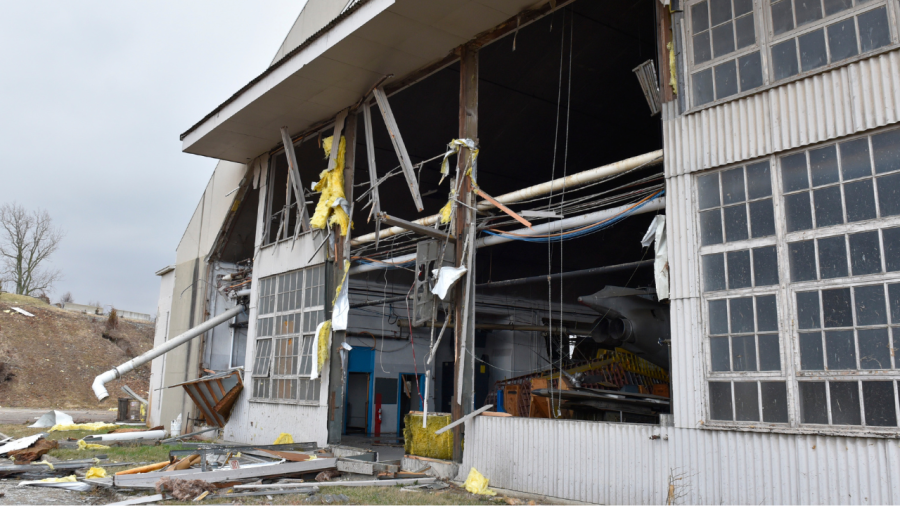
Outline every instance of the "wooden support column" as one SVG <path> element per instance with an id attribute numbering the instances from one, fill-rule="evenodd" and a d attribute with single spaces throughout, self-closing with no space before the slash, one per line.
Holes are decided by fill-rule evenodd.
<path id="1" fill-rule="evenodd" d="M 458 281 L 455 288 L 457 301 L 454 318 L 455 349 L 454 388 L 454 397 L 451 401 L 451 413 L 453 422 L 473 411 L 474 393 L 474 325 L 475 319 L 474 302 L 474 293 L 467 300 L 465 291 L 468 284 L 474 292 L 474 281 L 467 284 L 469 276 L 475 275 L 474 268 Z M 461 46 L 460 55 L 459 138 L 469 138 L 478 143 L 477 121 L 478 101 L 478 49 L 472 46 Z M 460 265 L 470 229 L 470 222 L 475 219 L 475 214 L 468 208 L 459 205 L 457 209 L 454 234 L 457 239 L 456 246 L 456 264 Z M 464 179 L 457 199 L 473 208 L 475 203 L 470 179 L 464 175 L 470 155 L 467 148 L 461 148 L 458 158 L 457 172 Z M 453 461 L 462 463 L 462 433 L 463 425 L 453 427 Z M 469 304 L 467 321 L 463 329 L 464 300 Z M 475 247 L 468 253 L 473 256 L 472 266 L 474 266 Z"/>
<path id="2" fill-rule="evenodd" d="M 345 372 L 342 366 L 340 354 L 341 346 L 346 337 L 346 331 L 337 331 L 333 333 L 330 352 L 329 384 L 328 391 L 328 444 L 340 444 L 343 427 L 344 411 L 344 378 Z M 337 226 L 333 232 L 335 237 L 334 256 L 334 262 L 330 263 L 330 291 L 326 292 L 326 306 L 330 308 L 328 317 L 331 317 L 332 306 L 335 290 L 344 279 L 344 262 L 349 259 L 350 247 L 349 249 L 350 231 L 339 230 L 345 235 L 339 235 Z M 346 119 L 343 135 L 345 139 L 344 191 L 348 201 L 353 202 L 353 191 L 356 145 L 357 113 L 352 109 Z"/>

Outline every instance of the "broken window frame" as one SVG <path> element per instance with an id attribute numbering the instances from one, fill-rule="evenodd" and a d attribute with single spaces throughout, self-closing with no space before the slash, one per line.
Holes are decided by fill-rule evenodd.
<path id="1" fill-rule="evenodd" d="M 865 387 L 868 381 L 891 381 L 894 394 L 894 420 L 900 422 L 900 357 L 895 357 L 891 369 L 863 369 L 860 361 L 858 331 L 887 328 L 888 344 L 900 340 L 900 314 L 892 318 L 890 293 L 885 287 L 885 310 L 888 314 L 884 324 L 858 325 L 855 287 L 900 284 L 900 261 L 888 267 L 888 257 L 893 250 L 886 250 L 885 230 L 897 229 L 890 245 L 900 247 L 900 205 L 892 216 L 883 216 L 878 197 L 878 177 L 900 176 L 900 131 L 896 126 L 811 146 L 762 159 L 749 161 L 742 165 L 751 165 L 763 160 L 769 161 L 776 229 L 776 236 L 712 245 L 700 246 L 700 177 L 732 170 L 734 166 L 694 174 L 694 204 L 695 242 L 698 246 L 698 264 L 703 340 L 702 346 L 704 375 L 707 386 L 703 391 L 705 427 L 760 429 L 779 432 L 831 432 L 849 435 L 898 435 L 900 426 L 866 425 Z M 852 182 L 874 178 L 873 197 L 878 207 L 876 218 L 792 232 L 787 231 L 782 158 L 864 138 L 868 140 L 869 169 L 872 175 L 855 178 Z M 714 371 L 710 339 L 723 336 L 710 333 L 709 301 L 776 294 L 782 371 L 776 373 L 759 371 Z M 819 329 L 800 329 L 797 293 L 817 291 L 820 298 L 820 317 L 825 318 L 820 291 L 851 287 L 851 307 L 857 368 L 832 370 L 805 370 L 801 368 L 800 333 L 818 332 L 822 334 L 821 352 L 823 362 L 827 364 L 825 333 L 828 329 L 821 320 Z M 723 382 L 758 381 L 757 394 L 761 398 L 761 381 L 786 381 L 788 423 L 713 420 L 713 395 L 709 384 Z M 703 256 L 755 248 L 772 244 L 776 245 L 779 285 L 706 290 Z M 818 256 L 814 260 L 817 279 L 791 281 L 790 244 L 799 241 L 847 236 L 844 240 L 848 275 L 826 279 L 820 278 Z M 831 383 L 837 381 L 857 382 L 857 394 L 860 425 L 832 424 Z M 849 235 L 877 232 L 881 267 L 880 272 L 865 271 L 855 275 Z M 824 382 L 828 424 L 803 422 L 801 386 L 804 382 Z M 885 153 L 894 158 L 879 166 L 873 138 L 880 138 Z M 801 191 L 812 191 L 812 175 L 807 154 L 807 173 L 809 188 Z M 733 419 L 736 411 L 734 387 L 730 399 Z M 838 173 L 844 174 L 838 150 Z M 760 418 L 764 414 L 760 405 Z M 815 212 L 811 201 L 811 213 Z"/>
<path id="2" fill-rule="evenodd" d="M 259 298 L 253 361 L 251 401 L 312 405 L 319 405 L 321 384 L 320 379 L 310 380 L 312 343 L 317 325 L 324 319 L 324 283 L 325 267 L 323 263 L 259 279 L 261 293 Z"/>
<path id="3" fill-rule="evenodd" d="M 709 0 L 691 0 L 684 3 L 684 30 L 680 35 L 683 40 L 686 89 L 686 113 L 694 112 L 763 91 L 768 88 L 820 73 L 900 47 L 900 4 L 886 0 L 855 0 L 856 5 L 817 20 L 775 35 L 771 8 L 772 0 L 754 0 L 752 12 L 754 16 L 756 43 L 698 64 L 694 64 L 693 20 L 691 14 L 691 7 Z M 856 55 L 832 62 L 829 50 L 826 64 L 806 71 L 802 70 L 798 43 L 796 44 L 798 72 L 792 75 L 776 79 L 772 50 L 775 45 L 820 29 L 828 31 L 826 27 L 881 7 L 886 8 L 890 40 L 888 44 L 866 51 L 859 51 Z M 758 86 L 739 91 L 735 94 L 717 99 L 713 90 L 713 100 L 698 104 L 695 98 L 695 74 L 730 60 L 746 56 L 758 50 L 761 61 L 762 83 Z M 857 49 L 860 43 L 858 20 L 855 20 Z M 712 27 L 706 28 L 711 34 Z"/>

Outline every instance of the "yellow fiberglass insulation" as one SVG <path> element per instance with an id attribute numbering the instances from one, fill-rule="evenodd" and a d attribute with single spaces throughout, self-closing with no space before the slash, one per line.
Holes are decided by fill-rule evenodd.
<path id="1" fill-rule="evenodd" d="M 340 199 L 345 199 L 344 186 L 345 138 L 341 136 L 335 168 L 320 172 L 320 181 L 315 185 L 314 190 L 322 192 L 310 223 L 313 229 L 324 229 L 327 224 L 338 224 L 341 228 L 341 235 L 346 235 L 349 228 L 349 217 L 344 209 L 339 205 L 333 205 Z M 323 139 L 322 144 L 326 157 L 330 155 L 334 136 Z"/>
<path id="2" fill-rule="evenodd" d="M 422 428 L 422 414 L 409 414 L 405 416 L 404 440 L 405 452 L 411 455 L 447 460 L 452 459 L 453 431 L 449 430 L 439 435 L 433 433 L 451 423 L 451 415 L 444 413 L 429 413 L 427 419 L 427 428 Z"/>
<path id="3" fill-rule="evenodd" d="M 324 364 L 329 353 L 330 343 L 331 327 L 332 323 L 331 320 L 326 320 L 319 331 L 317 350 L 317 371 L 321 374 Z"/>

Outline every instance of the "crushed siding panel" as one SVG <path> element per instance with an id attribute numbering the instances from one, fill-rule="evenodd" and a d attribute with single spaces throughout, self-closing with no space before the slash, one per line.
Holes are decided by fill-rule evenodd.
<path id="1" fill-rule="evenodd" d="M 491 486 L 592 503 L 662 504 L 667 501 L 670 476 L 674 485 L 675 504 L 896 504 L 900 498 L 895 477 L 900 470 L 900 448 L 896 440 L 795 435 L 671 428 L 657 426 L 545 419 L 477 417 L 466 425 L 466 449 L 460 471 L 461 479 L 473 467 L 489 478 Z M 649 439 L 659 434 L 662 439 Z"/>
<path id="2" fill-rule="evenodd" d="M 829 140 L 898 122 L 900 113 L 900 50 L 895 50 L 729 102 L 681 116 L 675 116 L 675 101 L 664 104 L 666 171 L 667 177 L 726 165 Z"/>

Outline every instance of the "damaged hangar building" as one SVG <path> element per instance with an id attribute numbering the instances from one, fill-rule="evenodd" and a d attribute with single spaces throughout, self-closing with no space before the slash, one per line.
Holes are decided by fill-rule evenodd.
<path id="1" fill-rule="evenodd" d="M 137 361 L 153 359 L 149 423 L 167 425 L 182 414 L 183 432 L 219 426 L 223 440 L 267 444 L 283 432 L 323 446 L 388 433 L 409 439 L 425 420 L 458 420 L 483 409 L 512 416 L 471 416 L 454 428 L 447 460 L 458 462 L 462 479 L 474 466 L 496 487 L 597 503 L 900 503 L 898 403 L 900 308 L 900 5 L 894 0 L 637 0 L 632 2 L 501 0 L 309 0 L 268 68 L 181 135 L 184 152 L 220 160 L 177 249 L 175 264 L 159 271 L 161 286 L 155 350 Z M 131 362 L 97 377 L 96 392 L 133 367 Z"/>

